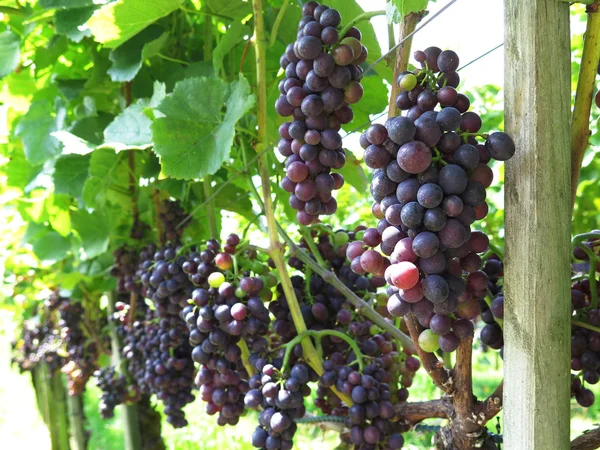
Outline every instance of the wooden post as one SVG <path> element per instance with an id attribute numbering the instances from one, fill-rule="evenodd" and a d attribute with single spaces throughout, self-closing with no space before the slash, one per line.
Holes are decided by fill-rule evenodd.
<path id="1" fill-rule="evenodd" d="M 69 418 L 69 422 L 71 434 L 71 446 L 73 450 L 86 450 L 87 446 L 87 442 L 85 428 L 85 419 L 83 405 L 83 399 L 81 394 L 76 395 L 67 395 L 67 403 Z"/>
<path id="2" fill-rule="evenodd" d="M 505 0 L 505 94 L 506 130 L 515 140 L 517 151 L 506 167 L 506 215 L 505 326 L 504 443 L 507 450 L 569 449 L 570 345 L 570 159 L 570 58 L 569 5 L 558 0 Z"/>

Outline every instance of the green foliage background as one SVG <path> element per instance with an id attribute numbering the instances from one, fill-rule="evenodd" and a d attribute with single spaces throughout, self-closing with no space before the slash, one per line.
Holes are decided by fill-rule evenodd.
<path id="1" fill-rule="evenodd" d="M 259 184 L 254 148 L 256 140 L 254 47 L 250 44 L 253 26 L 251 3 L 241 0 L 121 0 L 111 3 L 88 0 L 43 0 L 23 2 L 0 0 L 0 229 L 1 308 L 8 312 L 3 318 L 14 325 L 30 315 L 36 304 L 55 286 L 73 298 L 93 302 L 99 308 L 101 295 L 115 285 L 109 274 L 113 250 L 130 241 L 129 232 L 133 224 L 130 176 L 140 180 L 135 192 L 142 222 L 154 224 L 153 190 L 157 188 L 161 196 L 178 199 L 193 218 L 184 235 L 185 244 L 209 238 L 206 198 L 201 181 L 210 175 L 219 225 L 227 231 L 245 231 L 259 241 L 265 239 L 258 206 L 253 196 Z M 342 171 L 347 184 L 338 194 L 338 213 L 325 221 L 335 226 L 373 225 L 368 192 L 369 174 L 362 165 L 362 151 L 359 146 L 348 148 L 348 162 Z M 301 11 L 296 2 L 288 2 L 278 27 L 274 26 L 284 1 L 268 0 L 264 13 L 269 42 L 267 50 L 267 84 L 270 107 L 278 97 L 279 58 L 288 43 L 294 40 Z M 594 157 L 600 145 L 597 123 L 598 110 L 593 109 L 591 146 L 585 159 L 573 225 L 574 234 L 598 227 L 600 158 Z M 362 79 L 366 97 L 354 107 L 354 120 L 342 130 L 348 134 L 362 131 L 387 108 L 392 69 L 382 63 Z M 484 117 L 484 130 L 503 129 L 502 89 L 488 84 L 468 93 L 476 110 Z M 503 165 L 494 166 L 496 182 L 489 194 L 490 214 L 478 224 L 501 246 L 503 237 Z M 287 195 L 278 185 L 284 166 L 273 150 L 268 153 L 278 218 L 293 233 L 296 227 L 295 212 L 288 206 Z M 383 54 L 372 26 L 366 21 L 358 25 L 369 53 L 366 66 Z M 363 12 L 355 0 L 328 0 L 321 2 L 339 9 L 345 22 Z M 427 5 L 426 1 L 394 0 L 390 18 Z M 269 107 L 268 138 L 272 149 L 278 140 L 277 126 L 284 121 Z M 108 439 L 116 432 L 113 425 L 103 425 L 91 418 L 94 439 Z M 577 74 L 582 42 L 580 34 L 573 37 L 573 77 Z M 186 448 L 185 439 L 200 439 L 196 434 L 179 438 L 174 431 L 167 438 L 174 448 Z M 134 153 L 135 166 L 133 174 L 128 163 L 128 152 Z M 424 379 L 413 390 L 428 393 Z M 143 242 L 156 240 L 152 231 L 145 234 Z M 93 448 L 117 448 L 103 441 Z M 582 18 L 581 9 L 574 9 L 574 19 Z"/>

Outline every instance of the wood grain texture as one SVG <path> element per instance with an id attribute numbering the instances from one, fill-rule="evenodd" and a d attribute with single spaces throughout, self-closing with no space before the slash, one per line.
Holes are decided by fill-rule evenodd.
<path id="1" fill-rule="evenodd" d="M 570 248 L 570 45 L 568 4 L 553 0 L 506 0 L 505 5 L 505 116 L 506 130 L 515 140 L 517 151 L 506 167 L 505 232 L 505 326 L 504 440 L 506 450 L 569 449 L 569 384 Z"/>

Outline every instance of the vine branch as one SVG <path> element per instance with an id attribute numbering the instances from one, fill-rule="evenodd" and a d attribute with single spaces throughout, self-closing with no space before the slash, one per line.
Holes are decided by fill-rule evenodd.
<path id="1" fill-rule="evenodd" d="M 597 428 L 586 432 L 572 441 L 571 444 L 571 450 L 592 450 L 600 448 L 600 428 Z"/>
<path id="2" fill-rule="evenodd" d="M 581 166 L 585 152 L 588 146 L 590 134 L 589 125 L 589 120 L 594 91 L 595 81 L 600 59 L 600 16 L 597 3 L 587 7 L 588 19 L 584 38 L 583 49 L 578 79 L 571 126 L 571 204 L 573 209 L 575 202 Z"/>
<path id="3" fill-rule="evenodd" d="M 419 357 L 423 366 L 436 386 L 446 393 L 451 393 L 453 390 L 452 381 L 450 378 L 449 373 L 444 367 L 443 362 L 439 361 L 435 354 L 426 352 L 417 344 L 420 331 L 420 326 L 416 317 L 412 313 L 404 317 L 411 338 L 414 343 Z"/>

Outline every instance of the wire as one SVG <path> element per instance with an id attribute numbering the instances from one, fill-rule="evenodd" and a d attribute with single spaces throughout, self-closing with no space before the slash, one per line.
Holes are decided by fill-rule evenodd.
<path id="1" fill-rule="evenodd" d="M 472 64 L 488 55 L 496 50 L 500 48 L 504 45 L 504 41 L 503 43 L 501 43 L 495 47 L 489 50 L 483 54 L 472 60 L 458 69 L 457 68 L 457 72 L 467 67 Z"/>

